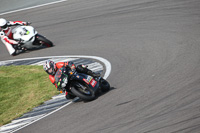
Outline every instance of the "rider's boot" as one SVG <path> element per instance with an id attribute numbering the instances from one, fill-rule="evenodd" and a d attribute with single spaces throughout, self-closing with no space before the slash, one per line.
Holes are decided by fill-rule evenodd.
<path id="1" fill-rule="evenodd" d="M 87 72 L 87 74 L 95 78 L 98 77 L 100 77 L 100 73 L 95 73 L 88 69 Z"/>
<path id="2" fill-rule="evenodd" d="M 71 92 L 67 92 L 66 90 L 65 95 L 66 99 L 71 100 L 69 99 L 73 99 L 77 96 L 73 95 Z"/>
<path id="3" fill-rule="evenodd" d="M 85 65 L 78 65 L 76 69 L 78 72 L 84 73 L 89 75 L 95 78 L 98 77 L 100 77 L 100 73 L 95 73 L 91 71 L 91 70 L 87 68 L 89 66 Z"/>

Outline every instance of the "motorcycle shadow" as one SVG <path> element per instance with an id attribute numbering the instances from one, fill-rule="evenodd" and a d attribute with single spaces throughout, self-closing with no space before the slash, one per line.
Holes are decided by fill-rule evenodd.
<path id="1" fill-rule="evenodd" d="M 73 99 L 73 102 L 76 102 L 74 103 L 78 102 L 82 102 L 86 103 L 91 102 L 106 94 L 111 91 L 117 88 L 113 87 L 110 87 L 110 90 L 105 92 L 99 92 L 96 94 L 96 98 L 94 100 L 90 101 L 85 101 L 77 97 Z"/>
<path id="2" fill-rule="evenodd" d="M 32 51 L 34 51 L 48 48 L 54 47 L 56 45 L 54 45 L 50 47 L 42 46 L 36 48 L 32 48 L 20 51 L 17 52 L 16 55 L 28 53 Z"/>

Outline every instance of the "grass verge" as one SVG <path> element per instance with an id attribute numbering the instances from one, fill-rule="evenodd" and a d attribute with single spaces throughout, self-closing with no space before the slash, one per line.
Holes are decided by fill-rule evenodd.
<path id="1" fill-rule="evenodd" d="M 52 96 L 57 94 L 59 93 L 55 87 L 56 86 L 52 85 L 48 77 L 48 74 L 44 71 L 42 66 L 25 66 L 21 65 L 23 66 L 1 66 L 0 69 L 0 126 L 1 126 L 8 123 L 12 120 L 21 116 L 25 113 L 30 111 L 35 107 L 41 104 L 45 101 L 51 99 Z"/>

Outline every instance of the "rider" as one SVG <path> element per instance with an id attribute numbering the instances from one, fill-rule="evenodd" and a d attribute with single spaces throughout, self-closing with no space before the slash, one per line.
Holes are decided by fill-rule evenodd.
<path id="1" fill-rule="evenodd" d="M 5 45 L 6 46 L 9 53 L 9 54 L 14 56 L 15 55 L 16 55 L 17 50 L 23 50 L 20 46 L 19 41 L 17 41 L 13 39 L 13 35 L 12 31 L 11 26 L 20 25 L 29 25 L 30 23 L 31 22 L 15 21 L 7 21 L 6 19 L 2 18 L 0 18 L 0 36 L 2 41 Z"/>
<path id="2" fill-rule="evenodd" d="M 93 77 L 99 77 L 100 75 L 99 73 L 95 73 L 88 69 L 87 70 L 87 66 L 85 65 L 79 65 L 76 67 L 74 63 L 70 61 L 66 62 L 58 62 L 56 63 L 50 60 L 49 60 L 45 61 L 45 62 L 43 66 L 44 70 L 49 74 L 49 78 L 51 82 L 55 85 L 58 90 L 61 91 L 62 88 L 59 88 L 55 82 L 55 77 L 54 77 L 58 69 L 63 67 L 67 67 L 71 69 L 73 71 L 75 70 L 80 73 L 84 73 L 89 75 Z M 66 94 L 65 95 L 67 99 L 70 99 L 75 98 L 66 91 Z"/>

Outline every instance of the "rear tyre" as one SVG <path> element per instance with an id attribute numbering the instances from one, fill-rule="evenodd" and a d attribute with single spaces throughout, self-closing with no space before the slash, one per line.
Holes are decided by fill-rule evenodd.
<path id="1" fill-rule="evenodd" d="M 95 99 L 95 94 L 93 90 L 86 84 L 84 84 L 76 83 L 75 85 L 71 87 L 71 92 L 75 95 L 79 97 L 81 99 L 85 101 L 90 101 Z"/>
<path id="2" fill-rule="evenodd" d="M 106 80 L 102 79 L 100 80 L 101 84 L 101 90 L 102 92 L 106 92 L 110 90 L 110 85 Z"/>
<path id="3" fill-rule="evenodd" d="M 74 99 L 76 96 L 72 94 L 70 93 L 72 92 L 67 92 L 69 93 L 65 96 L 67 100 L 68 99 L 69 100 L 70 99 Z"/>

